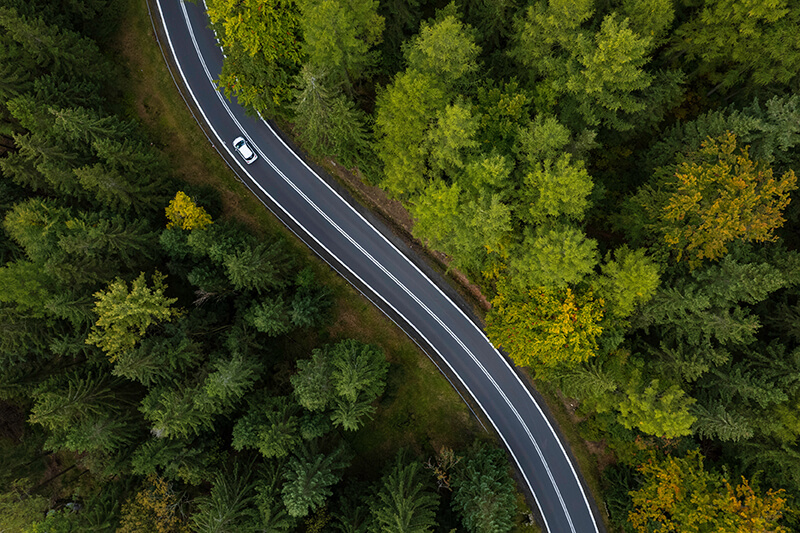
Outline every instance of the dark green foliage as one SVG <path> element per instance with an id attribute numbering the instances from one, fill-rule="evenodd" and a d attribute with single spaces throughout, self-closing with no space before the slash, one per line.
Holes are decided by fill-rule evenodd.
<path id="1" fill-rule="evenodd" d="M 251 404 L 246 414 L 237 420 L 233 430 L 232 446 L 237 450 L 241 450 L 245 448 L 256 449 L 266 458 L 282 458 L 287 456 L 301 444 L 301 427 L 301 421 L 298 416 L 300 411 L 299 406 L 288 397 L 277 397 L 261 398 L 257 396 L 251 400 Z"/>
<path id="2" fill-rule="evenodd" d="M 204 437 L 200 437 L 191 441 L 160 438 L 151 438 L 141 443 L 131 455 L 131 469 L 134 474 L 142 477 L 154 474 L 159 474 L 168 479 L 179 481 L 192 485 L 199 485 L 211 479 L 220 459 L 217 443 Z"/>
<path id="3" fill-rule="evenodd" d="M 293 109 L 301 143 L 315 157 L 332 156 L 349 168 L 359 164 L 369 149 L 365 115 L 339 90 L 328 87 L 328 75 L 323 68 L 306 64 L 297 78 L 297 87 Z"/>
<path id="4" fill-rule="evenodd" d="M 342 446 L 328 454 L 318 453 L 312 447 L 303 446 L 289 459 L 284 475 L 286 482 L 283 486 L 282 491 L 283 502 L 290 516 L 298 517 L 305 516 L 322 506 L 328 497 L 332 494 L 331 487 L 341 479 L 341 470 L 349 466 L 350 456 Z"/>
<path id="5" fill-rule="evenodd" d="M 404 453 L 399 452 L 394 464 L 384 476 L 375 503 L 370 507 L 375 523 L 372 531 L 399 533 L 418 533 L 431 532 L 436 525 L 435 512 L 439 497 L 431 488 L 423 474 L 421 462 L 413 460 L 409 461 Z"/>
<path id="6" fill-rule="evenodd" d="M 253 506 L 255 495 L 255 483 L 252 478 L 252 473 L 249 465 L 236 462 L 231 472 L 218 472 L 215 476 L 210 494 L 196 499 L 197 511 L 190 517 L 194 530 L 200 533 L 229 533 L 252 530 L 257 525 L 258 515 Z"/>
<path id="7" fill-rule="evenodd" d="M 254 247 L 243 248 L 236 253 L 225 257 L 224 264 L 226 272 L 233 286 L 238 290 L 253 290 L 260 294 L 270 289 L 280 287 L 285 284 L 286 273 L 293 268 L 282 241 L 275 241 L 269 245 L 260 244 Z"/>
<path id="8" fill-rule="evenodd" d="M 455 466 L 452 483 L 454 490 L 452 505 L 461 514 L 464 525 L 468 531 L 478 533 L 498 533 L 511 531 L 516 511 L 516 498 L 513 487 L 514 483 L 509 473 L 508 461 L 504 453 L 499 449 L 482 446 L 474 448 L 465 459 Z"/>

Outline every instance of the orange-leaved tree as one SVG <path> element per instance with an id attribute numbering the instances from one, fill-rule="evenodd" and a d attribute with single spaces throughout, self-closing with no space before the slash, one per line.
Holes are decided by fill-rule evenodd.
<path id="1" fill-rule="evenodd" d="M 697 266 L 705 259 L 718 259 L 727 252 L 727 244 L 735 240 L 761 242 L 775 240 L 773 231 L 783 224 L 782 212 L 789 203 L 789 192 L 797 188 L 797 178 L 792 170 L 788 170 L 779 178 L 774 178 L 772 170 L 750 159 L 747 147 L 737 149 L 736 135 L 728 131 L 719 137 L 706 139 L 700 150 L 692 154 L 677 167 L 673 182 L 666 185 L 670 193 L 662 209 L 660 225 L 667 243 L 677 254 L 678 260 L 687 259 L 692 267 Z"/>
<path id="2" fill-rule="evenodd" d="M 503 278 L 498 284 L 498 294 L 492 302 L 493 308 L 487 318 L 487 335 L 494 344 L 505 349 L 518 366 L 538 366 L 551 367 L 563 363 L 578 363 L 586 361 L 597 352 L 597 339 L 603 330 L 599 323 L 603 315 L 604 300 L 595 299 L 591 290 L 581 290 L 576 292 L 569 288 L 555 289 L 534 286 L 524 291 L 519 291 Z"/>

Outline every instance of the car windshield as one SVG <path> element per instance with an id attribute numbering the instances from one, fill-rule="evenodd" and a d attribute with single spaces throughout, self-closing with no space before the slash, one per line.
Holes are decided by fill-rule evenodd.
<path id="1" fill-rule="evenodd" d="M 244 139 L 242 139 L 235 143 L 234 147 L 238 149 L 242 147 L 245 143 Z"/>

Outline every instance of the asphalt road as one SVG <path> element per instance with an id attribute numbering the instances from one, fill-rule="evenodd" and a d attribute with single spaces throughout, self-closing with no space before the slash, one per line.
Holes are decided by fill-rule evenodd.
<path id="1" fill-rule="evenodd" d="M 602 522 L 594 516 L 590 497 L 552 424 L 507 360 L 490 343 L 474 321 L 415 264 L 296 155 L 266 122 L 248 115 L 238 104 L 229 102 L 216 91 L 213 81 L 221 70 L 223 55 L 208 24 L 202 3 L 186 3 L 181 0 L 154 0 L 158 10 L 153 16 L 162 24 L 167 43 L 163 43 L 174 73 L 199 110 L 216 147 L 239 167 L 235 169 L 256 195 L 320 255 L 367 296 L 427 351 L 448 367 L 444 373 L 460 381 L 457 388 L 468 392 L 501 437 L 537 504 L 547 531 L 554 533 L 586 533 L 603 531 Z M 248 139 L 260 157 L 248 166 L 232 149 L 232 140 L 240 135 Z"/>

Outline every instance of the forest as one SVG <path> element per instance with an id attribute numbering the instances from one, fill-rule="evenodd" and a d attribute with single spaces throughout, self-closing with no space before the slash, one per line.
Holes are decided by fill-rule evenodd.
<path id="1" fill-rule="evenodd" d="M 438 0 L 206 0 L 209 17 L 227 55 L 218 87 L 286 128 L 312 158 L 333 160 L 404 204 L 414 219 L 414 235 L 479 286 L 493 306 L 486 316 L 487 336 L 544 389 L 575 405 L 580 437 L 603 448 L 600 503 L 612 532 L 785 532 L 800 529 L 800 263 L 796 193 L 800 135 L 800 6 L 787 0 Z M 333 313 L 332 292 L 284 238 L 258 236 L 222 214 L 214 192 L 179 181 L 112 85 L 116 62 L 102 46 L 119 29 L 114 0 L 1 0 L 0 252 L 0 399 L 4 430 L 0 436 L 0 523 L 8 531 L 522 531 L 512 473 L 504 453 L 481 439 L 463 449 L 395 450 L 371 477 L 354 474 L 352 440 L 382 408 L 394 368 L 376 345 L 324 333 Z M 45 472 L 74 480 L 75 494 L 54 495 Z M 320 340 L 299 357 L 288 347 L 298 337 Z"/>
<path id="2" fill-rule="evenodd" d="M 224 212 L 219 190 L 178 180 L 164 152 L 137 119 L 116 78 L 126 76 L 110 44 L 121 27 L 125 3 L 105 0 L 0 1 L 1 110 L 0 222 L 0 531 L 16 533 L 120 532 L 125 533 L 343 531 L 510 531 L 528 520 L 506 456 L 488 434 L 459 434 L 455 451 L 431 432 L 429 441 L 399 438 L 390 445 L 360 433 L 390 426 L 409 431 L 415 413 L 400 410 L 401 419 L 370 425 L 398 405 L 407 370 L 393 353 L 332 328 L 338 295 L 318 274 L 320 269 L 280 232 L 260 232 Z M 383 449 L 364 451 L 366 441 Z"/>
<path id="3" fill-rule="evenodd" d="M 800 135 L 800 33 L 800 5 L 786 0 L 398 0 L 207 0 L 208 14 L 228 56 L 218 86 L 253 108 L 288 125 L 311 156 L 334 159 L 405 206 L 414 219 L 413 235 L 432 249 L 448 254 L 451 268 L 464 272 L 492 302 L 486 317 L 488 337 L 534 377 L 538 385 L 576 403 L 582 438 L 602 444 L 613 457 L 602 471 L 604 499 L 612 528 L 625 532 L 786 531 L 800 527 L 800 417 L 800 304 L 799 203 L 796 199 Z"/>

